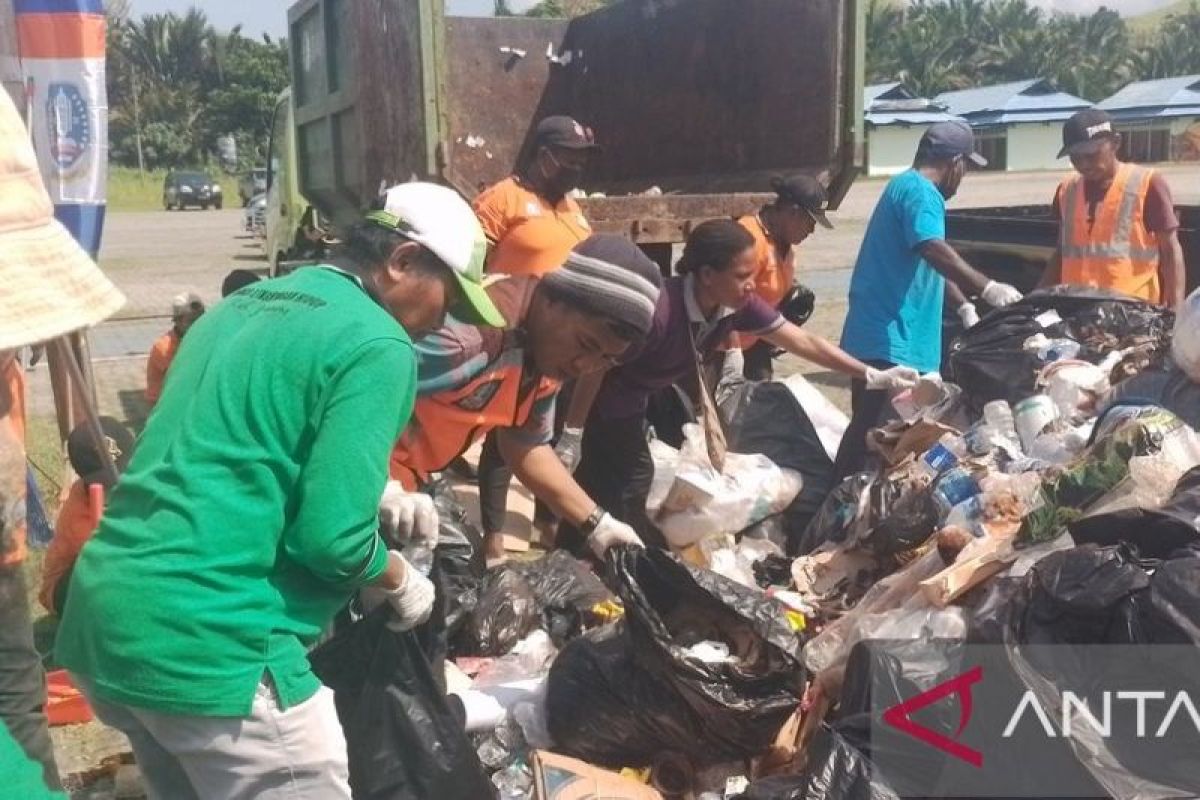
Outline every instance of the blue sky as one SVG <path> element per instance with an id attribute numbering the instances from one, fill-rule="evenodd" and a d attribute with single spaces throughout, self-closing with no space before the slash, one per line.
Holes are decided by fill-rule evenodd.
<path id="1" fill-rule="evenodd" d="M 131 0 L 134 15 L 153 12 L 174 11 L 181 12 L 193 5 L 203 8 L 212 23 L 219 29 L 228 29 L 240 23 L 246 35 L 257 36 L 263 32 L 282 37 L 286 31 L 286 11 L 292 0 L 206 0 L 200 3 L 193 0 Z M 1092 12 L 1102 5 L 1115 6 L 1124 14 L 1136 14 L 1169 5 L 1172 0 L 1031 0 L 1036 4 L 1046 8 L 1076 12 Z M 472 15 L 489 14 L 493 6 L 492 0 L 446 0 L 448 11 L 453 14 Z M 515 10 L 534 5 L 537 0 L 510 0 L 510 5 Z"/>

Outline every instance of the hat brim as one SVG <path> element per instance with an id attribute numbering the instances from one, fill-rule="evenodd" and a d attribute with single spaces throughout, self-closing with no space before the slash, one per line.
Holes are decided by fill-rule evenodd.
<path id="1" fill-rule="evenodd" d="M 499 328 L 507 328 L 507 321 L 495 305 L 483 286 L 456 272 L 452 271 L 463 295 L 454 310 L 454 315 L 461 320 L 470 324 Z"/>
<path id="2" fill-rule="evenodd" d="M 569 150 L 599 151 L 603 149 L 601 145 L 594 142 L 579 141 L 569 142 L 540 142 L 541 146 Z"/>
<path id="3" fill-rule="evenodd" d="M 972 152 L 966 155 L 967 159 L 977 166 L 981 167 L 985 167 L 989 164 L 988 160 L 978 153 L 976 152 Z"/>
<path id="4" fill-rule="evenodd" d="M 11 349 L 52 339 L 73 331 L 95 325 L 117 312 L 125 303 L 125 297 L 97 266 L 61 223 L 52 219 L 45 224 L 0 234 L 0 282 L 5 288 L 0 294 L 0 350 Z"/>
<path id="5" fill-rule="evenodd" d="M 804 209 L 813 219 L 817 224 L 826 229 L 833 230 L 834 227 L 823 210 L 817 209 L 816 210 L 805 207 Z"/>
<path id="6" fill-rule="evenodd" d="M 1074 155 L 1092 154 L 1098 152 L 1104 142 L 1113 138 L 1111 135 L 1101 135 L 1091 139 L 1065 146 L 1059 151 L 1058 158 L 1062 158 Z"/>

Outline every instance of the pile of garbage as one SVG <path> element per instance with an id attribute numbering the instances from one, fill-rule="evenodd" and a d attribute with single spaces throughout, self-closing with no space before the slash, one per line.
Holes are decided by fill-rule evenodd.
<path id="1" fill-rule="evenodd" d="M 1040 292 L 986 318 L 951 347 L 949 368 L 892 399 L 896 419 L 870 434 L 875 466 L 833 485 L 833 459 L 847 420 L 801 377 L 770 383 L 731 382 L 717 391 L 729 452 L 716 460 L 702 425 L 688 425 L 679 448 L 652 441 L 655 476 L 647 510 L 672 550 L 613 549 L 602 564 L 577 560 L 565 552 L 485 570 L 480 537 L 446 487 L 432 487 L 442 523 L 431 574 L 439 589 L 433 620 L 416 631 L 391 632 L 385 606 L 343 627 L 311 655 L 316 672 L 333 688 L 347 737 L 355 798 L 675 798 L 769 800 L 913 796 L 876 768 L 892 746 L 873 733 L 881 696 L 900 702 L 947 679 L 947 662 L 929 658 L 929 646 L 996 645 L 1031 692 L 1085 683 L 1086 665 L 1040 661 L 1025 648 L 1033 643 L 1200 646 L 1200 435 L 1200 298 L 1191 298 L 1178 323 L 1162 308 L 1097 290 L 1057 289 Z M 1200 794 L 1200 769 L 1149 767 L 1139 752 L 1095 740 L 1063 743 L 1079 779 L 1101 796 L 1165 797 Z M 946 756 L 935 751 L 902 760 L 909 777 L 933 787 L 946 773 Z M 1033 794 L 1046 773 L 1022 764 L 1001 765 Z M 954 713 L 926 721 L 952 738 L 963 725 Z"/>

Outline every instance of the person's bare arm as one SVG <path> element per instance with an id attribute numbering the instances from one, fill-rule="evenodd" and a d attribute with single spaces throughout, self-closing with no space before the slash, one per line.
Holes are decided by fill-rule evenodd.
<path id="1" fill-rule="evenodd" d="M 1038 283 L 1038 288 L 1045 288 L 1059 285 L 1062 281 L 1061 246 L 1058 246 L 1053 252 Z"/>
<path id="2" fill-rule="evenodd" d="M 920 244 L 917 249 L 926 262 L 958 287 L 963 295 L 972 294 L 980 294 L 990 281 L 987 277 L 972 267 L 943 239 L 931 239 Z"/>
<path id="3" fill-rule="evenodd" d="M 829 341 L 809 333 L 789 322 L 785 322 L 782 326 L 762 338 L 794 355 L 830 370 L 846 374 L 854 378 L 865 378 L 867 366 Z"/>
<path id="4" fill-rule="evenodd" d="M 583 375 L 576 382 L 564 422 L 565 428 L 581 429 L 585 427 L 592 406 L 602 384 L 607 371 L 600 371 Z"/>
<path id="5" fill-rule="evenodd" d="M 951 281 L 946 281 L 945 286 L 945 302 L 952 308 L 956 309 L 968 302 L 967 297 L 955 282 Z"/>
<path id="6" fill-rule="evenodd" d="M 499 451 L 516 476 L 530 491 L 535 497 L 543 501 L 559 517 L 574 526 L 578 526 L 585 522 L 598 505 L 574 479 L 547 443 L 531 446 L 505 434 L 501 429 L 497 438 Z"/>
<path id="7" fill-rule="evenodd" d="M 1177 229 L 1158 234 L 1159 270 L 1162 303 L 1172 309 L 1177 311 L 1182 307 L 1186 292 L 1186 271 L 1184 257 Z"/>

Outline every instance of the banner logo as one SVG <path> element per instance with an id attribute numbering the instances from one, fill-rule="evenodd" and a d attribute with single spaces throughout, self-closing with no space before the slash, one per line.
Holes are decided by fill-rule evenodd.
<path id="1" fill-rule="evenodd" d="M 83 161 L 86 153 L 93 145 L 93 134 L 87 100 L 76 84 L 65 82 L 53 82 L 48 85 L 46 114 L 50 153 L 55 165 L 61 173 L 70 173 Z"/>

